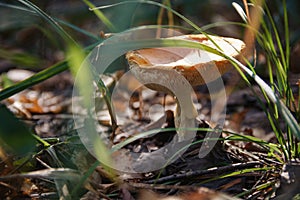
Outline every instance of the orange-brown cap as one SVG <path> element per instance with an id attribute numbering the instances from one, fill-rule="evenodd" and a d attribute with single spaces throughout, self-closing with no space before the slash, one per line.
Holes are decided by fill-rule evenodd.
<path id="1" fill-rule="evenodd" d="M 164 47 L 160 48 L 150 48 L 131 51 L 126 54 L 126 57 L 133 72 L 139 81 L 143 83 L 145 78 L 147 78 L 147 82 L 151 81 L 155 83 L 155 79 L 160 79 L 166 77 L 173 78 L 165 75 L 171 72 L 170 71 L 180 73 L 192 86 L 201 85 L 210 82 L 218 78 L 232 67 L 230 61 L 225 58 L 209 52 L 200 49 L 176 47 Z M 170 39 L 180 39 L 198 42 L 210 47 L 217 49 L 215 45 L 211 40 L 213 40 L 223 51 L 227 55 L 238 59 L 242 54 L 245 48 L 244 42 L 238 39 L 210 35 L 210 40 L 203 34 L 196 34 L 194 35 L 186 35 L 173 37 Z M 152 89 L 165 91 L 165 89 L 155 84 L 147 84 L 148 87 Z"/>

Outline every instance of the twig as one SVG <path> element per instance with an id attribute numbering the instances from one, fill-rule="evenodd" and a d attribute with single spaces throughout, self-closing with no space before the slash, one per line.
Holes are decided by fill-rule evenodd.
<path id="1" fill-rule="evenodd" d="M 155 184 L 156 185 L 146 183 L 128 182 L 127 181 L 128 186 L 135 188 L 144 189 L 149 189 L 154 190 L 152 189 L 159 190 L 169 190 L 173 189 L 186 191 L 189 190 L 195 190 L 199 188 L 200 187 L 194 186 L 187 186 L 173 185 Z"/>
<path id="2" fill-rule="evenodd" d="M 193 177 L 197 177 L 206 175 L 210 174 L 214 174 L 214 176 L 222 174 L 226 172 L 238 170 L 246 168 L 253 167 L 256 165 L 262 164 L 260 162 L 256 161 L 250 161 L 252 162 L 242 163 L 237 163 L 225 166 L 219 167 L 215 167 L 204 170 L 198 170 L 190 172 L 188 172 L 184 174 L 175 174 L 168 176 L 163 177 L 158 179 L 146 181 L 146 183 L 151 184 L 155 183 L 159 183 L 181 179 L 185 179 Z"/>
<path id="3" fill-rule="evenodd" d="M 254 153 L 248 152 L 249 151 L 243 149 L 239 147 L 234 145 L 230 145 L 231 150 L 236 150 L 238 153 L 248 156 L 248 157 L 260 162 L 261 163 L 267 165 L 271 165 L 265 161 L 266 159 L 262 160 L 262 156 L 258 156 L 253 154 Z M 278 162 L 273 161 L 269 159 L 268 161 L 267 159 L 267 161 L 271 162 L 270 161 L 274 163 L 278 164 Z"/>

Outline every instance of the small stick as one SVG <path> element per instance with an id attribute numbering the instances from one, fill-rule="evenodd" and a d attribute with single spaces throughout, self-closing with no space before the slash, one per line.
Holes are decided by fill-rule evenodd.
<path id="1" fill-rule="evenodd" d="M 143 189 L 147 189 L 154 190 L 152 189 L 159 190 L 170 190 L 175 189 L 187 191 L 185 190 L 195 190 L 199 188 L 200 187 L 194 186 L 186 186 L 174 185 L 156 184 L 156 185 L 144 183 L 140 183 L 129 181 L 131 182 L 127 182 L 128 186 L 135 188 Z"/>
<path id="2" fill-rule="evenodd" d="M 152 184 L 155 183 L 159 183 L 176 180 L 179 179 L 185 179 L 198 176 L 202 176 L 210 174 L 218 175 L 222 174 L 226 172 L 233 171 L 238 169 L 242 169 L 250 167 L 255 167 L 253 166 L 257 165 L 261 163 L 257 161 L 250 161 L 252 162 L 242 163 L 237 163 L 225 166 L 219 167 L 215 167 L 204 170 L 198 170 L 190 172 L 188 172 L 184 174 L 175 174 L 168 176 L 163 177 L 158 179 L 146 181 L 146 183 Z"/>

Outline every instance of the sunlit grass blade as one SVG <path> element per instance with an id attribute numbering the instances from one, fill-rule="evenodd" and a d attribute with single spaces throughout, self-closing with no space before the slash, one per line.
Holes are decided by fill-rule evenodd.
<path id="1" fill-rule="evenodd" d="M 264 7 L 265 15 L 261 23 L 261 34 L 257 35 L 258 44 L 263 48 L 267 61 L 270 82 L 273 92 L 279 94 L 278 98 L 282 100 L 273 105 L 269 104 L 269 108 L 273 107 L 271 114 L 267 113 L 269 119 L 271 119 L 270 123 L 271 123 L 274 131 L 279 142 L 283 147 L 287 158 L 291 158 L 296 150 L 297 143 L 294 136 L 296 130 L 299 125 L 294 117 L 290 114 L 290 110 L 296 110 L 291 107 L 296 107 L 292 89 L 289 83 L 288 77 L 289 71 L 289 64 L 290 54 L 288 18 L 287 13 L 286 2 L 282 0 L 283 16 L 283 24 L 284 30 L 282 31 L 277 27 L 278 26 L 277 20 L 266 4 Z M 274 127 L 274 125 L 279 122 L 280 118 L 279 113 L 283 116 L 288 125 L 284 131 Z M 299 137 L 299 133 L 296 132 L 296 137 Z"/>
<path id="2" fill-rule="evenodd" d="M 235 196 L 238 197 L 242 197 L 248 194 L 250 194 L 254 192 L 255 191 L 257 191 L 268 188 L 269 187 L 270 187 L 274 188 L 273 190 L 275 190 L 275 186 L 276 182 L 277 183 L 276 179 L 275 181 L 270 181 L 256 186 L 252 188 L 251 189 L 241 193 Z"/>
<path id="3" fill-rule="evenodd" d="M 112 163 L 109 150 L 104 143 L 100 138 L 98 134 L 96 136 L 96 128 L 94 123 L 92 111 L 93 109 L 94 86 L 93 81 L 95 81 L 93 75 L 92 68 L 90 64 L 86 59 L 86 54 L 84 50 L 76 45 L 71 45 L 73 46 L 69 46 L 67 53 L 69 59 L 68 60 L 71 72 L 73 76 L 76 79 L 75 84 L 76 89 L 83 98 L 83 103 L 84 107 L 88 112 L 87 117 L 85 121 L 85 137 L 90 137 L 93 142 L 93 147 L 94 147 L 93 151 L 97 158 L 110 173 L 111 177 L 115 177 L 114 172 L 108 167 L 112 166 Z"/>
<path id="4" fill-rule="evenodd" d="M 236 176 L 243 175 L 248 173 L 252 173 L 258 171 L 269 171 L 277 168 L 273 167 L 258 167 L 256 168 L 248 168 L 240 170 L 234 171 L 236 172 L 231 172 L 231 173 L 219 176 L 218 176 L 214 178 L 209 179 L 202 182 L 200 183 L 202 184 L 216 180 L 222 179 L 224 178 Z"/>
<path id="5" fill-rule="evenodd" d="M 93 94 L 93 92 L 92 85 L 89 85 L 93 79 L 91 71 L 89 66 L 88 63 L 84 63 L 85 57 L 87 56 L 83 50 L 79 47 L 74 45 L 70 45 L 68 48 L 67 52 L 68 64 L 73 77 L 77 77 L 75 78 L 80 80 L 77 82 L 81 84 L 76 86 L 78 87 L 80 93 L 84 98 L 84 104 L 87 108 L 91 108 L 90 101 L 91 103 L 90 98 Z M 78 75 L 80 71 L 81 76 L 78 76 Z"/>
<path id="6" fill-rule="evenodd" d="M 282 102 L 279 97 L 277 97 L 271 87 L 257 75 L 256 75 L 250 70 L 245 66 L 237 60 L 235 58 L 231 58 L 235 63 L 254 79 L 259 86 L 265 91 L 269 98 L 272 102 L 273 103 L 281 109 L 279 110 L 283 116 L 285 120 L 291 129 L 294 135 L 300 139 L 300 129 L 299 125 L 291 113 L 288 109 Z"/>
<path id="7" fill-rule="evenodd" d="M 257 144 L 268 150 L 270 150 L 267 148 L 273 149 L 271 150 L 278 152 L 276 153 L 280 153 L 279 146 L 272 143 L 269 143 L 261 139 L 257 138 L 253 136 L 237 134 L 232 132 L 225 131 L 223 132 L 231 134 L 230 136 L 226 137 L 226 140 L 235 141 L 239 141 L 252 142 Z"/>
<path id="8" fill-rule="evenodd" d="M 245 23 L 249 22 L 248 21 L 246 13 L 244 11 L 240 5 L 235 2 L 233 2 L 232 5 L 240 16 Z"/>
<path id="9" fill-rule="evenodd" d="M 265 12 L 270 23 L 276 39 L 277 45 L 273 42 L 273 35 L 270 31 L 268 25 L 267 27 L 266 21 L 256 17 L 255 24 L 259 23 L 261 20 L 261 25 L 264 32 L 260 33 L 256 31 L 255 34 L 258 41 L 261 46 L 266 49 L 267 55 L 268 60 L 267 61 L 269 69 L 269 73 L 271 82 L 271 87 L 266 84 L 255 72 L 255 71 L 252 67 L 250 71 L 246 66 L 244 66 L 236 60 L 232 60 L 237 64 L 235 66 L 242 69 L 253 78 L 260 87 L 262 91 L 266 96 L 266 100 L 271 102 L 268 103 L 270 108 L 274 107 L 275 120 L 269 110 L 265 110 L 278 140 L 279 140 L 280 144 L 285 147 L 283 151 L 289 154 L 289 149 L 292 148 L 287 146 L 292 146 L 295 148 L 291 134 L 294 134 L 299 140 L 300 136 L 300 130 L 299 125 L 289 110 L 280 99 L 280 98 L 275 95 L 276 91 L 275 84 L 273 76 L 273 70 L 271 67 L 271 63 L 275 64 L 276 73 L 278 81 L 279 87 L 278 91 L 280 92 L 282 96 L 286 95 L 291 98 L 286 105 L 290 105 L 291 101 L 294 102 L 292 92 L 288 84 L 287 75 L 287 65 L 289 57 L 285 57 L 288 55 L 284 55 L 283 49 L 279 35 L 275 24 L 271 14 L 267 6 L 264 4 Z M 278 111 L 281 113 L 285 120 L 288 125 L 287 133 L 288 135 L 288 143 L 286 143 L 280 128 L 275 124 L 279 122 L 279 118 Z M 284 12 L 285 34 L 285 38 L 288 39 L 289 32 L 288 29 L 288 22 L 286 10 Z M 278 46 L 281 60 L 277 58 L 276 53 L 276 47 Z M 243 10 L 239 5 L 237 10 L 240 10 L 242 16 L 244 15 Z M 287 8 L 284 0 L 283 5 L 285 9 Z M 254 5 L 260 10 L 260 5 Z M 290 55 L 289 54 L 289 50 L 286 50 L 286 54 Z M 247 64 L 251 67 L 250 63 Z M 289 46 L 285 47 L 289 49 Z M 272 102 L 275 105 L 271 105 Z M 252 18 L 249 20 L 253 20 Z M 269 58 L 271 61 L 270 63 Z"/>
<path id="10" fill-rule="evenodd" d="M 108 18 L 99 10 L 93 9 L 95 8 L 94 4 L 89 1 L 90 0 L 83 0 L 84 3 L 90 7 L 90 8 L 101 21 L 107 26 L 110 31 L 114 32 L 118 32 L 118 30 Z"/>

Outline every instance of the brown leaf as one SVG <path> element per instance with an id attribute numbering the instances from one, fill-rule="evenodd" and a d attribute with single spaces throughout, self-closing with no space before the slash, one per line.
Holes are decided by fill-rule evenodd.
<path id="1" fill-rule="evenodd" d="M 144 190 L 140 193 L 139 200 L 236 200 L 239 198 L 235 198 L 227 195 L 223 193 L 211 190 L 210 189 L 201 187 L 197 191 L 185 193 L 180 195 L 172 196 L 166 196 L 154 193 L 154 192 L 148 190 Z"/>

